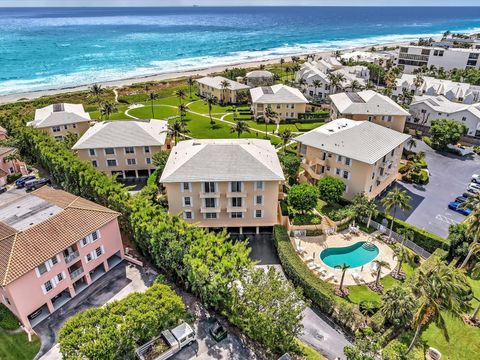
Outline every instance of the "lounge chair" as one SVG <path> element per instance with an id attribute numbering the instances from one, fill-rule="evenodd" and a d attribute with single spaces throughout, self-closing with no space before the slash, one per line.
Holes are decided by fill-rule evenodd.
<path id="1" fill-rule="evenodd" d="M 318 265 L 313 262 L 310 262 L 307 266 L 308 268 L 312 270 L 316 270 L 318 267 Z"/>
<path id="2" fill-rule="evenodd" d="M 314 261 L 313 257 L 309 255 L 305 255 L 304 257 L 303 255 L 303 260 L 306 262 L 312 262 Z"/>
<path id="3" fill-rule="evenodd" d="M 360 280 L 361 279 L 359 274 L 355 272 L 354 271 L 351 275 L 355 282 L 359 282 Z"/>
<path id="4" fill-rule="evenodd" d="M 335 275 L 332 273 L 327 273 L 325 278 L 322 280 L 327 281 L 329 281 L 333 279 L 334 277 L 335 279 Z"/>

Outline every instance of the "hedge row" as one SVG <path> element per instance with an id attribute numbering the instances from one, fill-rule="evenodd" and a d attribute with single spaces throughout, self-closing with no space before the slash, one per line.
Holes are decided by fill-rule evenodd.
<path id="1" fill-rule="evenodd" d="M 395 219 L 394 222 L 393 229 L 396 233 L 399 229 L 403 229 L 405 228 L 413 231 L 414 235 L 413 242 L 427 251 L 433 253 L 437 248 L 448 250 L 449 246 L 448 240 L 437 235 L 431 233 L 425 230 L 409 224 L 399 219 Z M 383 219 L 388 219 L 388 228 L 390 228 L 391 221 L 392 217 L 389 215 L 384 215 L 380 214 L 375 220 L 380 223 L 381 223 Z"/>
<path id="2" fill-rule="evenodd" d="M 0 331 L 1 329 L 8 330 L 14 330 L 18 328 L 19 327 L 19 323 L 17 319 L 13 314 L 5 305 L 1 304 L 0 305 Z"/>

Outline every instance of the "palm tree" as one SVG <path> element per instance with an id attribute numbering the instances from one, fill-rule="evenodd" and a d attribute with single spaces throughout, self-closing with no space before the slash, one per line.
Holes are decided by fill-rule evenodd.
<path id="1" fill-rule="evenodd" d="M 390 269 L 390 265 L 388 262 L 381 260 L 374 260 L 373 263 L 375 263 L 377 266 L 377 273 L 375 282 L 375 286 L 378 287 L 382 268 L 385 268 Z"/>
<path id="2" fill-rule="evenodd" d="M 410 138 L 407 142 L 406 146 L 408 147 L 411 152 L 413 148 L 416 148 L 417 144 L 417 143 L 414 138 Z"/>
<path id="3" fill-rule="evenodd" d="M 100 96 L 104 90 L 101 85 L 95 84 L 93 84 L 89 89 L 89 93 L 96 98 L 98 104 L 100 104 Z"/>
<path id="4" fill-rule="evenodd" d="M 350 84 L 349 86 L 352 92 L 355 92 L 357 90 L 362 90 L 363 87 L 362 86 L 358 80 L 353 80 Z"/>
<path id="5" fill-rule="evenodd" d="M 283 142 L 283 152 L 285 155 L 287 145 L 289 141 L 293 138 L 293 135 L 291 131 L 287 129 L 281 131 L 279 135 Z"/>
<path id="6" fill-rule="evenodd" d="M 317 92 L 316 90 L 322 86 L 322 82 L 321 81 L 317 79 L 312 82 L 312 84 L 314 88 L 314 97 L 317 97 Z"/>
<path id="7" fill-rule="evenodd" d="M 280 63 L 280 67 L 282 71 L 283 74 L 283 66 L 285 62 L 284 58 L 280 58 L 279 63 Z"/>
<path id="8" fill-rule="evenodd" d="M 179 104 L 182 104 L 183 100 L 184 99 L 186 95 L 184 90 L 180 89 L 176 91 L 175 90 L 175 94 L 179 100 Z"/>
<path id="9" fill-rule="evenodd" d="M 424 80 L 421 74 L 417 74 L 414 80 L 414 84 L 417 91 L 420 87 L 421 87 L 424 81 Z"/>
<path id="10" fill-rule="evenodd" d="M 373 201 L 369 200 L 365 205 L 364 211 L 368 214 L 367 228 L 369 228 L 372 217 L 374 217 L 378 215 L 378 209 L 377 204 Z"/>
<path id="11" fill-rule="evenodd" d="M 265 138 L 268 139 L 268 129 L 267 125 L 272 121 L 274 121 L 277 117 L 277 113 L 272 109 L 271 105 L 268 105 L 264 112 L 265 131 Z"/>
<path id="12" fill-rule="evenodd" d="M 241 120 L 237 120 L 235 124 L 231 129 L 230 132 L 233 133 L 237 133 L 237 137 L 240 138 L 242 134 L 242 133 L 246 132 L 249 133 L 250 131 L 246 123 L 247 122 L 245 122 Z"/>
<path id="13" fill-rule="evenodd" d="M 473 269 L 472 270 L 472 277 L 478 278 L 478 277 L 480 274 L 480 262 L 477 262 Z M 475 309 L 471 317 L 470 317 L 472 321 L 476 322 L 478 318 L 477 318 L 480 311 L 480 301 L 479 303 Z"/>
<path id="14" fill-rule="evenodd" d="M 184 123 L 184 119 L 186 115 L 187 110 L 189 109 L 187 105 L 183 104 L 179 104 L 177 108 L 180 116 L 180 120 L 183 124 Z"/>
<path id="15" fill-rule="evenodd" d="M 344 279 L 346 271 L 350 268 L 350 265 L 348 265 L 344 263 L 345 264 L 337 265 L 335 267 L 336 269 L 340 269 L 342 272 L 341 280 L 340 282 L 339 289 L 341 293 L 343 291 L 343 287 Z"/>
<path id="16" fill-rule="evenodd" d="M 154 113 L 154 101 L 158 99 L 158 95 L 156 93 L 152 92 L 150 92 L 149 95 L 149 99 L 151 103 L 152 118 L 155 118 Z"/>
<path id="17" fill-rule="evenodd" d="M 461 265 L 460 268 L 462 268 L 466 266 L 472 255 L 476 255 L 480 253 L 480 243 L 476 241 L 469 245 L 469 251 L 465 259 Z"/>
<path id="18" fill-rule="evenodd" d="M 191 100 L 192 98 L 192 89 L 195 83 L 193 78 L 190 76 L 187 80 L 187 84 L 189 88 L 189 96 Z"/>
<path id="19" fill-rule="evenodd" d="M 396 285 L 386 291 L 382 298 L 382 304 L 380 308 L 380 313 L 384 316 L 385 320 L 394 325 L 402 327 L 408 324 L 411 320 L 416 307 L 416 300 L 410 289 L 397 285 Z"/>
<path id="20" fill-rule="evenodd" d="M 419 300 L 419 306 L 413 317 L 412 325 L 416 327 L 416 331 L 408 349 L 407 354 L 412 350 L 423 328 L 429 323 L 433 321 L 442 332 L 448 341 L 448 335 L 445 320 L 443 314 L 446 312 L 458 318 L 469 308 L 469 300 L 467 295 L 471 293 L 471 289 L 464 274 L 459 270 L 449 266 L 439 260 L 435 264 L 427 270 L 422 268 L 418 269 L 419 273 L 417 279 L 413 285 L 412 289 Z"/>
<path id="21" fill-rule="evenodd" d="M 405 211 L 412 209 L 409 203 L 411 201 L 411 197 L 404 191 L 400 190 L 399 188 L 395 188 L 386 195 L 381 201 L 381 202 L 384 207 L 386 212 L 390 215 L 393 209 L 393 212 L 389 236 L 390 240 L 392 235 L 393 229 L 393 225 L 395 221 L 395 217 L 397 209 Z"/>
<path id="22" fill-rule="evenodd" d="M 306 80 L 307 79 L 301 78 L 300 78 L 298 82 L 298 85 L 302 88 L 302 92 L 305 93 L 306 89 L 306 85 L 308 84 Z"/>
<path id="23" fill-rule="evenodd" d="M 290 80 L 289 79 L 289 74 L 291 70 L 292 69 L 288 66 L 285 67 L 286 81 Z"/>
<path id="24" fill-rule="evenodd" d="M 174 138 L 175 143 L 177 143 L 177 139 L 180 135 L 184 134 L 189 133 L 189 131 L 186 127 L 185 123 L 182 122 L 178 120 L 168 125 L 167 129 L 167 133 L 169 136 Z"/>
<path id="25" fill-rule="evenodd" d="M 212 117 L 212 108 L 215 103 L 216 105 L 216 101 L 215 98 L 211 96 L 207 96 L 204 101 L 205 104 L 208 105 L 208 111 L 210 119 L 210 124 L 215 124 L 215 122 Z"/>
<path id="26" fill-rule="evenodd" d="M 473 254 L 479 251 L 480 244 L 478 240 L 480 233 L 480 211 L 477 207 L 466 219 L 465 222 L 467 225 L 467 234 L 473 237 L 473 242 L 469 247 L 469 251 L 466 257 L 460 266 L 461 269 L 466 266 L 470 259 Z M 466 202 L 464 206 L 468 206 L 468 204 L 477 204 L 476 202 L 477 198 L 475 196 L 474 199 Z"/>
<path id="27" fill-rule="evenodd" d="M 342 54 L 343 53 L 339 50 L 337 50 L 333 52 L 333 55 L 337 60 Z"/>
<path id="28" fill-rule="evenodd" d="M 103 119 L 103 116 L 106 116 L 107 120 L 108 120 L 111 114 L 117 111 L 117 109 L 114 104 L 108 103 L 110 102 L 106 102 L 102 104 L 100 108 L 100 112 Z"/>
<path id="29" fill-rule="evenodd" d="M 414 238 L 415 233 L 414 232 L 412 229 L 404 228 L 400 228 L 399 230 L 398 228 L 398 233 L 403 237 L 401 245 L 404 245 L 404 242 L 407 240 L 411 240 L 411 242 Z"/>
<path id="30" fill-rule="evenodd" d="M 225 103 L 226 101 L 226 90 L 229 89 L 230 89 L 231 85 L 229 81 L 225 80 L 223 80 L 220 84 L 220 86 L 222 90 L 222 103 Z"/>
<path id="31" fill-rule="evenodd" d="M 407 248 L 402 245 L 395 246 L 395 251 L 394 258 L 395 256 L 398 260 L 397 271 L 398 274 L 402 272 L 402 266 L 404 262 L 408 262 L 412 260 L 413 257 L 411 253 Z"/>

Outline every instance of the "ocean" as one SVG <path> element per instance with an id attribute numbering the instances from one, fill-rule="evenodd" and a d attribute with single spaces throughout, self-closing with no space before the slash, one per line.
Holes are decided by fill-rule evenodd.
<path id="1" fill-rule="evenodd" d="M 252 7 L 181 7 L 175 8 L 0 8 L 0 95 L 75 86 L 96 82 L 259 60 L 314 52 L 324 50 L 377 44 L 436 36 L 447 30 L 458 32 L 474 32 L 480 29 L 480 7 Z"/>

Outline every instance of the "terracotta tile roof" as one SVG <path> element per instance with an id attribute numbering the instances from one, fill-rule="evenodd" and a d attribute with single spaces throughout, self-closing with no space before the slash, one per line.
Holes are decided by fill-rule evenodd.
<path id="1" fill-rule="evenodd" d="M 32 270 L 37 266 L 75 243 L 92 232 L 117 218 L 120 214 L 107 208 L 66 192 L 47 187 L 43 187 L 32 194 L 65 209 L 44 221 L 23 231 L 17 231 L 4 223 L 0 223 L 0 285 L 5 285 L 17 279 Z"/>
<path id="2" fill-rule="evenodd" d="M 8 174 L 8 173 L 2 169 L 0 169 L 0 178 L 2 178 L 9 175 Z"/>

